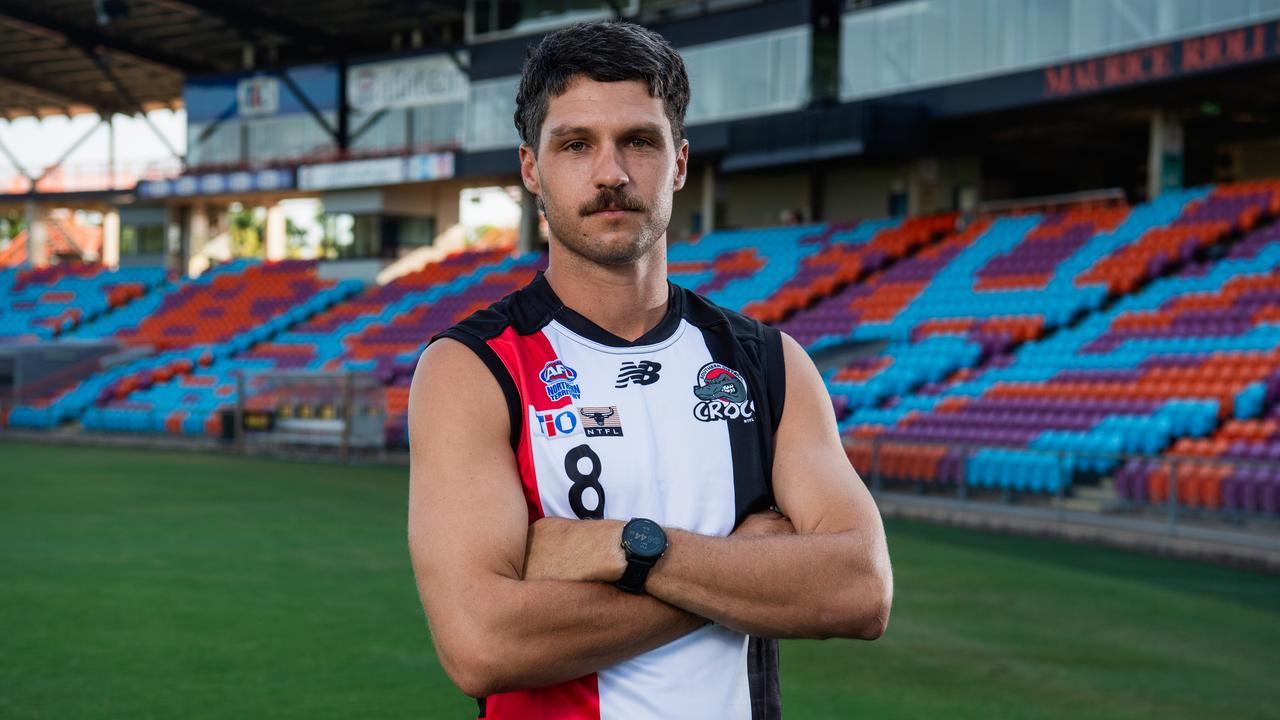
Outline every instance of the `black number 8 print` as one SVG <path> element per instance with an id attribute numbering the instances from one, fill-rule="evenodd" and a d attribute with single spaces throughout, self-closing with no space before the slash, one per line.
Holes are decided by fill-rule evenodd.
<path id="1" fill-rule="evenodd" d="M 564 464 L 566 473 L 572 482 L 568 495 L 571 508 L 580 519 L 600 519 L 604 518 L 605 492 L 599 481 L 602 470 L 600 458 L 586 443 L 572 449 L 566 454 Z M 590 487 L 596 494 L 595 508 L 587 509 L 583 502 L 583 494 Z M 578 464 L 584 458 L 590 461 L 590 469 L 584 474 Z"/>

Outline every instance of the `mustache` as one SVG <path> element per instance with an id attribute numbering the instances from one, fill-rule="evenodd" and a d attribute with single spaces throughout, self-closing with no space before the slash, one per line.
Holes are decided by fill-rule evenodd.
<path id="1" fill-rule="evenodd" d="M 581 217 L 608 210 L 619 210 L 641 212 L 647 212 L 647 206 L 638 199 L 617 188 L 607 187 L 601 189 L 596 198 L 582 206 L 579 211 Z"/>

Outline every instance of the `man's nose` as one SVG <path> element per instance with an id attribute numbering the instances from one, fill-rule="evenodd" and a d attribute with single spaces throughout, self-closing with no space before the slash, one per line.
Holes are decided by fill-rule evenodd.
<path id="1" fill-rule="evenodd" d="M 607 145 L 598 153 L 594 169 L 593 182 L 598 187 L 605 187 L 618 188 L 628 184 L 629 178 L 621 154 L 617 148 L 611 145 Z"/>

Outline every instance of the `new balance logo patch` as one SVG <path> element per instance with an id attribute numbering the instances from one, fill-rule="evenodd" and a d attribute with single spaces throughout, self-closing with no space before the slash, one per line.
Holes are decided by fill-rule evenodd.
<path id="1" fill-rule="evenodd" d="M 629 384 L 635 384 L 643 386 L 651 385 L 659 380 L 659 375 L 662 365 L 656 362 L 646 360 L 638 362 L 625 362 L 621 366 L 615 387 L 620 389 L 625 387 Z"/>

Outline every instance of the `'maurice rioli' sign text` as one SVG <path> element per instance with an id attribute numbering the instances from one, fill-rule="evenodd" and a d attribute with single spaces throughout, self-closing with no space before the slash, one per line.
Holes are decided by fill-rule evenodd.
<path id="1" fill-rule="evenodd" d="M 1044 72 L 1043 96 L 1047 98 L 1069 97 L 1255 62 L 1280 56 L 1280 23 L 1267 23 L 1182 40 L 1164 44 L 1046 68 Z"/>

